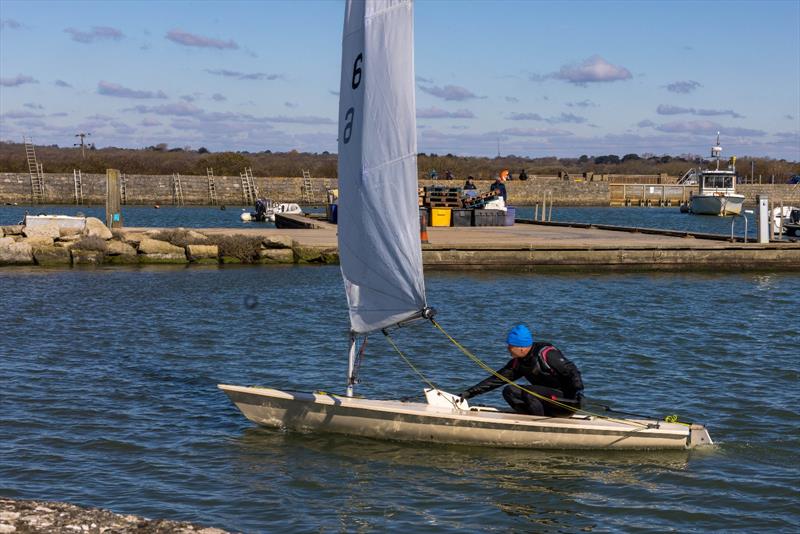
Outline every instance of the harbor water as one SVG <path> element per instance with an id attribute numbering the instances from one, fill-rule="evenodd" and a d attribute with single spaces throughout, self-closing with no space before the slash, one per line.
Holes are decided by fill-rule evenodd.
<path id="1" fill-rule="evenodd" d="M 552 211 L 552 221 L 604 224 L 720 234 L 730 236 L 733 223 L 735 236 L 743 236 L 745 227 L 744 216 L 748 218 L 748 236 L 753 239 L 756 235 L 756 224 L 753 214 L 745 214 L 734 221 L 729 217 L 700 216 L 681 213 L 677 207 L 661 208 L 633 207 L 569 207 L 555 206 Z M 218 207 L 186 207 L 164 206 L 157 210 L 150 206 L 122 206 L 122 212 L 125 226 L 206 228 L 211 227 L 251 228 L 256 227 L 274 227 L 272 223 L 243 222 L 239 219 L 242 210 L 253 211 L 241 206 L 230 206 L 223 210 Z M 45 205 L 41 206 L 0 206 L 0 225 L 16 224 L 22 220 L 26 213 L 33 214 L 39 213 L 94 216 L 104 220 L 105 212 L 102 206 Z M 517 209 L 517 217 L 531 219 L 535 216 L 534 207 L 524 206 Z M 323 208 L 303 208 L 308 212 L 325 213 Z"/>
<path id="2" fill-rule="evenodd" d="M 346 367 L 347 312 L 339 269 L 333 266 L 273 268 L 214 266 L 74 269 L 10 268 L 0 269 L 0 378 L 0 496 L 15 498 L 65 501 L 150 517 L 185 520 L 242 532 L 376 531 L 603 532 L 796 532 L 800 527 L 800 445 L 798 405 L 800 277 L 795 274 L 659 274 L 543 275 L 519 273 L 428 273 L 428 298 L 444 328 L 494 367 L 505 364 L 504 334 L 518 320 L 531 324 L 536 339 L 552 341 L 580 366 L 592 405 L 663 417 L 670 414 L 706 424 L 717 446 L 703 450 L 618 452 L 544 451 L 399 443 L 321 434 L 309 435 L 259 428 L 248 422 L 215 386 L 222 383 L 342 392 Z M 482 379 L 485 374 L 427 323 L 397 331 L 395 340 L 431 381 L 455 393 Z M 379 399 L 421 395 L 423 385 L 379 334 L 370 338 L 357 392 Z M 501 407 L 497 390 L 478 399 Z"/>

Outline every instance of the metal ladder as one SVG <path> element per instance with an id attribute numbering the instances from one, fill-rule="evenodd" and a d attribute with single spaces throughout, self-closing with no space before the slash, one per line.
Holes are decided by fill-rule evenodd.
<path id="1" fill-rule="evenodd" d="M 244 173 L 239 173 L 242 181 L 242 186 L 243 196 L 245 204 L 254 204 L 256 199 L 258 198 L 258 188 L 256 187 L 252 173 L 252 169 L 249 167 L 245 169 Z"/>
<path id="2" fill-rule="evenodd" d="M 73 172 L 74 189 L 75 203 L 77 205 L 83 204 L 83 200 L 82 177 L 81 170 L 74 169 Z"/>
<path id="3" fill-rule="evenodd" d="M 312 204 L 315 199 L 315 194 L 313 184 L 311 178 L 310 172 L 306 170 L 303 171 L 302 195 L 302 199 L 305 204 Z"/>
<path id="4" fill-rule="evenodd" d="M 127 204 L 127 178 L 125 174 L 121 174 L 120 179 L 120 201 L 121 205 Z"/>
<path id="5" fill-rule="evenodd" d="M 34 204 L 44 202 L 44 192 L 43 165 L 39 163 L 36 157 L 34 147 L 31 138 L 23 137 L 25 148 L 31 183 L 31 202 Z"/>
<path id="6" fill-rule="evenodd" d="M 175 205 L 184 206 L 184 199 L 183 195 L 181 178 L 179 173 L 173 173 L 172 177 L 173 195 L 173 204 Z"/>
<path id="7" fill-rule="evenodd" d="M 208 187 L 209 199 L 210 205 L 217 205 L 217 198 L 216 187 L 214 177 L 213 168 L 207 168 L 207 175 Z"/>

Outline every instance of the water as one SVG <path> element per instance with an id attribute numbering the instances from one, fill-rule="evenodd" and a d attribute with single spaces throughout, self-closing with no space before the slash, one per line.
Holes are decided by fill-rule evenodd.
<path id="1" fill-rule="evenodd" d="M 214 387 L 219 382 L 341 392 L 346 366 L 346 311 L 338 267 L 115 268 L 56 270 L 17 267 L 0 270 L 0 322 L 3 326 L 0 377 L 0 496 L 60 500 L 127 513 L 192 521 L 246 532 L 368 531 L 623 532 L 745 531 L 796 532 L 800 525 L 798 481 L 800 460 L 798 372 L 800 278 L 795 274 L 637 274 L 569 275 L 429 273 L 426 286 L 444 327 L 493 365 L 504 364 L 503 334 L 514 321 L 529 320 L 537 338 L 553 341 L 581 366 L 589 398 L 626 410 L 663 415 L 674 413 L 707 424 L 718 448 L 688 452 L 564 452 L 407 444 L 325 435 L 306 435 L 256 428 Z M 485 377 L 483 372 L 458 352 L 429 324 L 400 331 L 395 338 L 428 377 L 445 389 L 457 392 Z M 422 385 L 379 335 L 370 339 L 359 392 L 388 399 L 421 393 Z M 482 403 L 502 404 L 498 390 L 481 398 Z M 244 305 L 248 295 L 258 298 L 254 309 Z"/>
<path id="2" fill-rule="evenodd" d="M 158 209 L 148 206 L 122 206 L 122 213 L 125 227 L 174 227 L 197 228 L 225 227 L 232 228 L 275 228 L 274 224 L 266 222 L 242 222 L 240 218 L 242 211 L 253 212 L 253 207 L 227 206 L 224 211 L 218 207 L 189 207 L 163 206 Z M 34 215 L 41 214 L 79 215 L 96 217 L 105 221 L 105 208 L 100 206 L 41 205 L 34 206 L 0 206 L 0 225 L 12 225 L 22 221 L 26 213 Z M 315 213 L 324 213 L 324 209 L 303 207 L 304 212 Z"/>
<path id="3" fill-rule="evenodd" d="M 666 229 L 730 235 L 732 218 L 682 214 L 677 207 L 667 208 L 621 207 L 554 207 L 551 220 L 563 222 L 576 222 Z M 123 206 L 122 210 L 125 226 L 206 228 L 211 227 L 275 227 L 270 223 L 244 223 L 239 220 L 242 206 L 229 206 L 225 211 L 215 207 L 186 207 L 164 206 L 159 209 L 147 206 Z M 75 215 L 79 213 L 105 219 L 104 207 L 66 206 L 49 206 L 0 206 L 0 225 L 15 224 L 22 220 L 25 214 L 52 213 Z M 533 219 L 534 207 L 519 207 L 517 217 Z M 748 235 L 753 239 L 756 235 L 756 223 L 752 214 L 748 214 Z M 744 218 L 738 218 L 735 222 L 735 234 L 741 237 L 744 233 Z M 321 208 L 304 209 L 304 211 L 325 212 Z"/>

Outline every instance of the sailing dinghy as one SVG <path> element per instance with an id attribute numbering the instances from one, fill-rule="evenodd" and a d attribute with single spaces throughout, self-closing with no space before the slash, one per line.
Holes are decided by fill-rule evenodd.
<path id="1" fill-rule="evenodd" d="M 263 426 L 310 432 L 331 432 L 379 439 L 526 448 L 591 449 L 684 449 L 712 443 L 703 425 L 640 419 L 618 419 L 579 410 L 571 417 L 540 417 L 504 412 L 489 407 L 470 407 L 466 402 L 434 387 L 425 389 L 427 403 L 359 398 L 353 396 L 360 356 L 359 341 L 372 332 L 381 331 L 410 322 L 428 320 L 441 329 L 426 302 L 419 233 L 413 47 L 413 0 L 347 0 L 345 14 L 339 118 L 339 199 L 338 232 L 340 261 L 349 308 L 351 327 L 347 388 L 345 395 L 284 391 L 262 387 L 218 385 L 249 420 Z"/>

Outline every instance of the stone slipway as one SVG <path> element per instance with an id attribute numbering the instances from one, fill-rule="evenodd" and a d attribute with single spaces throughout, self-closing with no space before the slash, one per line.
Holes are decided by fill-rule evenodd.
<path id="1" fill-rule="evenodd" d="M 458 270 L 481 269 L 541 270 L 611 270 L 622 269 L 645 270 L 800 270 L 800 242 L 775 242 L 767 244 L 732 242 L 723 236 L 672 231 L 644 229 L 633 231 L 616 227 L 581 224 L 549 223 L 518 224 L 508 227 L 428 228 L 429 243 L 422 246 L 425 268 Z M 331 250 L 337 246 L 336 225 L 314 221 L 309 229 L 279 229 L 251 227 L 247 228 L 210 228 L 197 230 L 207 234 L 288 235 L 301 246 Z"/>

